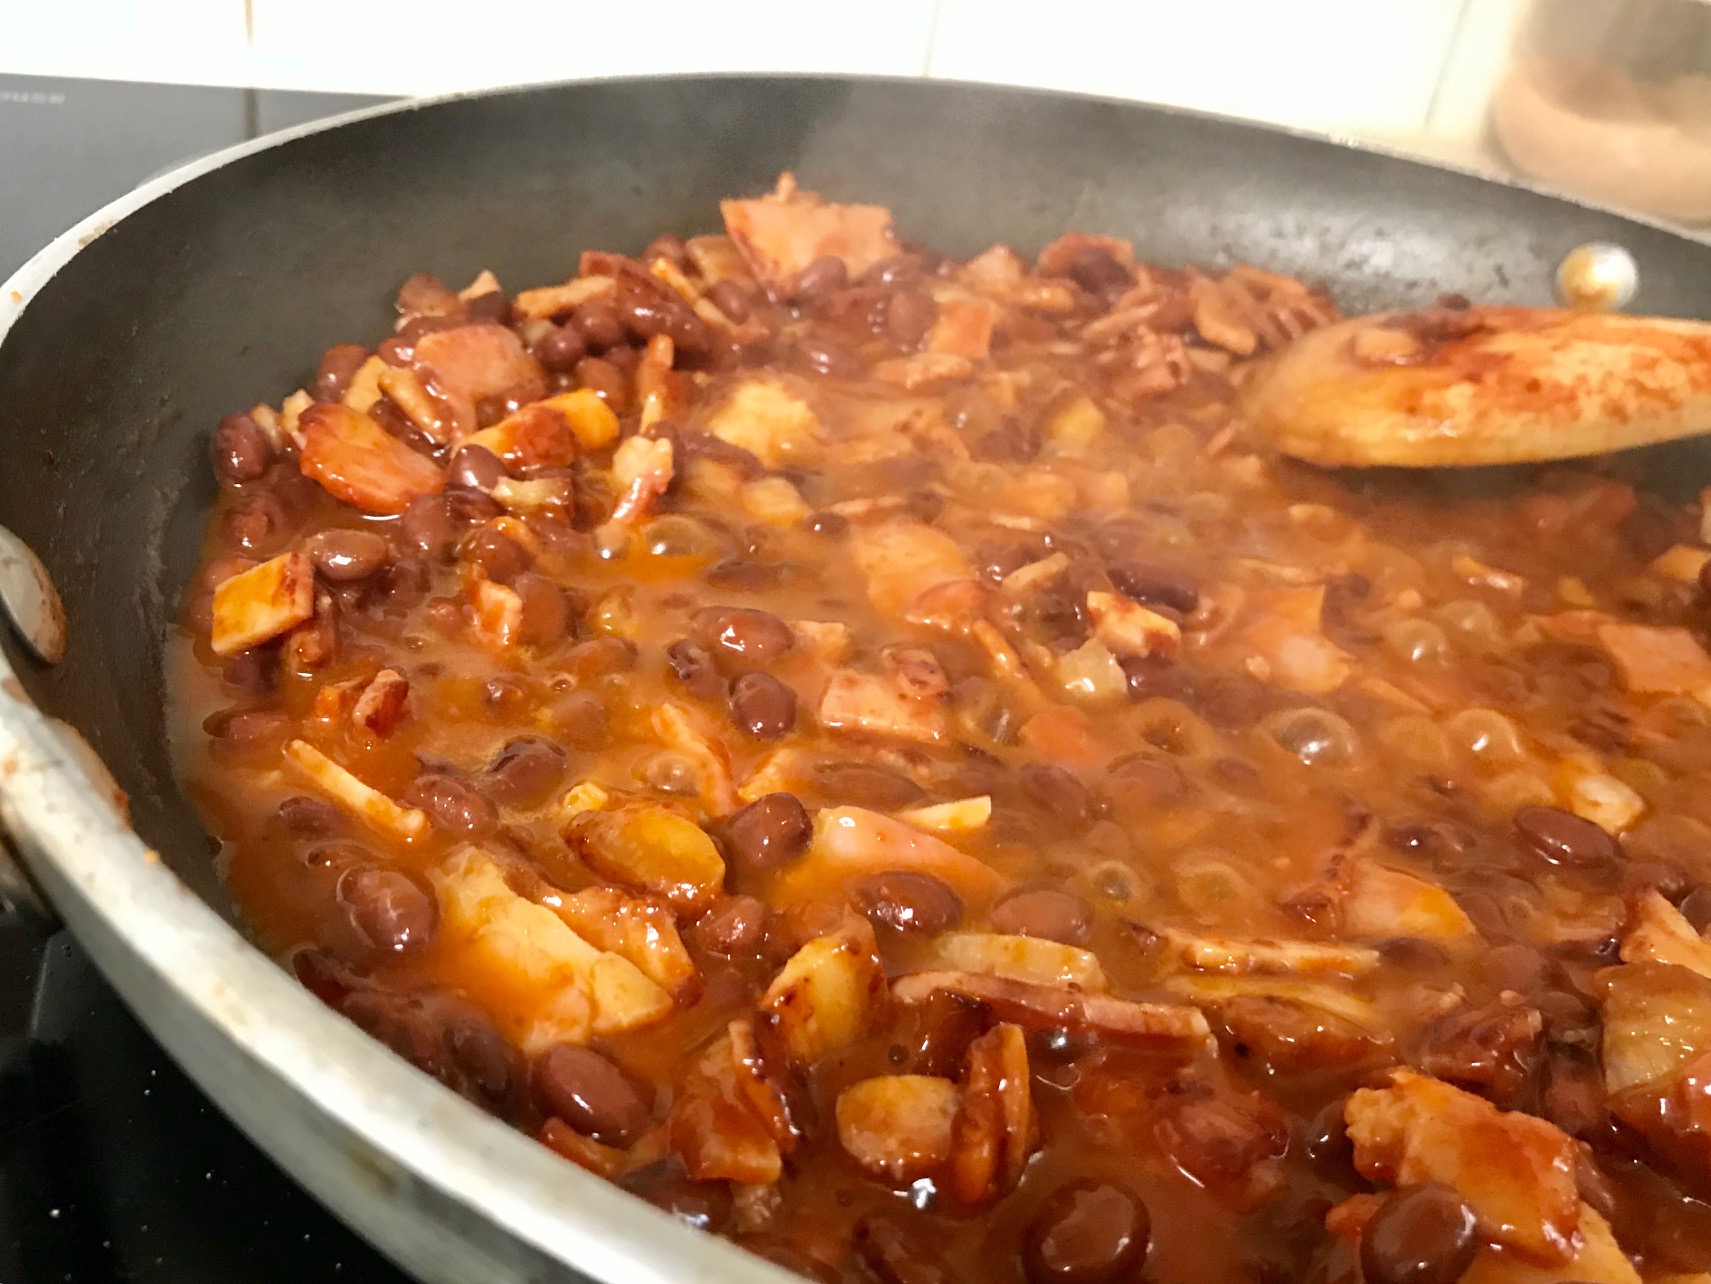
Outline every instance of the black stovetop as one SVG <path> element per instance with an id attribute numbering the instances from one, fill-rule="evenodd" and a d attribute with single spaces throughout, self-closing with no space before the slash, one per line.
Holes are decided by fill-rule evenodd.
<path id="1" fill-rule="evenodd" d="M 403 1277 L 297 1187 L 218 1112 L 139 1026 L 66 932 L 48 935 L 0 911 L 0 1284 L 106 1284 L 110 1281 L 146 1281 L 152 1284 L 343 1284 L 401 1284 Z M 347 96 L 0 76 L 0 280 L 63 229 L 138 183 L 178 162 L 275 129 L 373 101 Z"/>

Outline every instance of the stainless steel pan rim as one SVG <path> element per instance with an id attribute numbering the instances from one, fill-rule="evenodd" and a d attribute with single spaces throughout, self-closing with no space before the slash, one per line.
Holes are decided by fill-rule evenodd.
<path id="1" fill-rule="evenodd" d="M 614 1284 L 730 1284 L 795 1278 L 715 1237 L 697 1232 L 616 1187 L 560 1159 L 404 1062 L 315 999 L 185 886 L 117 815 L 71 758 L 50 720 L 28 702 L 5 655 L 0 651 L 0 822 L 31 876 L 143 1023 L 229 1116 L 335 1213 L 420 1279 L 442 1282 L 592 1278 Z M 0 286 L 0 341 L 50 278 L 86 245 L 133 211 L 211 170 L 301 136 L 466 95 L 376 105 L 280 132 L 206 156 L 145 183 L 57 237 Z M 313 1100 L 327 1136 L 281 1136 L 266 1119 L 292 1093 Z M 104 919 L 117 941 L 91 928 Z M 209 1027 L 225 1037 L 226 1047 L 207 1038 Z M 482 1235 L 482 1220 L 500 1229 Z"/>
<path id="2" fill-rule="evenodd" d="M 432 1281 L 512 1281 L 586 1277 L 628 1284 L 723 1284 L 795 1278 L 710 1236 L 699 1235 L 615 1187 L 560 1160 L 404 1063 L 312 997 L 181 883 L 121 820 L 78 765 L 50 719 L 30 704 L 0 652 L 0 822 L 38 883 L 142 1021 L 229 1115 L 337 1214 L 415 1274 Z M 455 99 L 531 92 L 528 88 L 378 105 L 235 146 L 160 176 L 90 216 L 35 256 L 0 288 L 0 341 L 50 279 L 89 243 L 133 212 L 203 174 L 295 138 Z M 295 1132 L 277 1122 L 294 1115 L 305 1121 Z M 731 81 L 806 79 L 742 76 Z M 1046 99 L 1068 96 L 1015 89 Z M 812 77 L 850 83 L 864 78 Z"/>

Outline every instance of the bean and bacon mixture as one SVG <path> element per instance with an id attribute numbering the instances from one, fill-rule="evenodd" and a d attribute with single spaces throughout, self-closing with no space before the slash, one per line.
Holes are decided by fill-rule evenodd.
<path id="1" fill-rule="evenodd" d="M 567 282 L 508 295 L 489 273 L 457 293 L 427 275 L 404 283 L 390 337 L 330 348 L 306 388 L 222 421 L 211 446 L 222 490 L 176 652 L 184 770 L 254 934 L 328 1004 L 445 1083 L 587 1170 L 813 1279 L 871 1284 L 1333 1281 L 1402 1284 L 1711 1281 L 1711 1076 L 1711 702 L 1706 517 L 1637 491 L 1614 465 L 1466 479 L 1331 476 L 1253 453 L 1235 408 L 1247 363 L 1336 314 L 1323 292 L 1249 266 L 1218 273 L 1139 264 L 1124 240 L 1068 233 L 1027 261 L 1003 245 L 959 263 L 900 241 L 888 211 L 798 192 L 787 175 L 773 195 L 724 203 L 724 234 L 656 240 L 637 258 L 589 250 Z"/>

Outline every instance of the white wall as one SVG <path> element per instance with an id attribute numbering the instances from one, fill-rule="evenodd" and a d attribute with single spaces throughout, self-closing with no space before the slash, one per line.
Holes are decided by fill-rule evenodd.
<path id="1" fill-rule="evenodd" d="M 609 0 L 270 0 L 0 0 L 0 71 L 404 94 L 418 94 L 575 77 L 700 70 L 867 72 L 1001 81 L 1147 99 L 1336 133 L 1408 141 L 1432 126 L 1447 134 L 1478 132 L 1494 59 L 1520 0 L 1013 0 L 650 0 L 642 6 Z M 1455 87 L 1455 109 L 1444 106 L 1444 85 Z"/>

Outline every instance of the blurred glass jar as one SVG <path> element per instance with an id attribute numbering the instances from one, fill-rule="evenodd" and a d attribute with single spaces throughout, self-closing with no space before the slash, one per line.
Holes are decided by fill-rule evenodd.
<path id="1" fill-rule="evenodd" d="M 1711 221 L 1711 5 L 1701 0 L 1535 0 L 1519 27 L 1492 102 L 1492 125 L 1498 143 L 1517 170 L 1549 184 L 1598 201 L 1689 224 Z"/>

